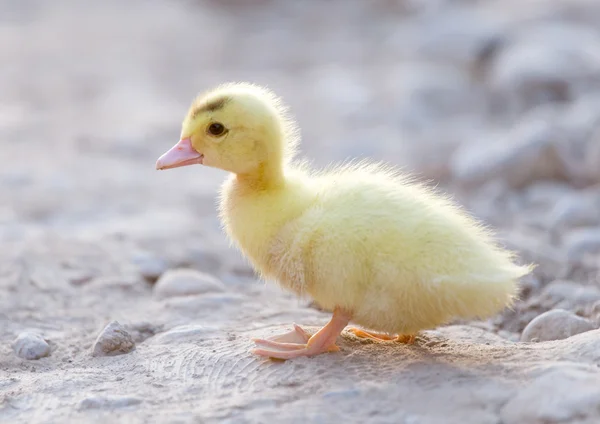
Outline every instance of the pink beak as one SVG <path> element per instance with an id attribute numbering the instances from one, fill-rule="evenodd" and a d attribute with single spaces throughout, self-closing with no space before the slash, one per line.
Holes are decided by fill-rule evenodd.
<path id="1" fill-rule="evenodd" d="M 174 168 L 195 164 L 203 164 L 203 155 L 199 153 L 192 147 L 191 138 L 183 138 L 169 150 L 159 158 L 156 164 L 156 169 L 159 170 Z"/>

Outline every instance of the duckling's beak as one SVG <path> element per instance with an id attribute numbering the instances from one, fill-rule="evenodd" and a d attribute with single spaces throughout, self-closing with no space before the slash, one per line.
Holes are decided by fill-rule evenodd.
<path id="1" fill-rule="evenodd" d="M 203 155 L 197 152 L 193 147 L 191 142 L 191 138 L 182 138 L 182 139 L 158 159 L 156 165 L 156 169 L 159 170 L 174 168 L 195 164 L 203 164 Z"/>

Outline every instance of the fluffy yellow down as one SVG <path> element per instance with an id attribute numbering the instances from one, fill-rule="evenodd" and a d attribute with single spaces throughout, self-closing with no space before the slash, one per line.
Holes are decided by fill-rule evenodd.
<path id="1" fill-rule="evenodd" d="M 291 168 L 286 171 L 284 185 L 268 190 L 245 190 L 231 177 L 223 186 L 221 205 L 223 222 L 229 235 L 265 278 L 272 279 L 300 295 L 309 295 L 324 309 L 331 310 L 337 306 L 352 312 L 354 322 L 371 329 L 391 333 L 410 334 L 437 326 L 457 317 L 466 318 L 485 317 L 495 314 L 512 302 L 519 277 L 530 272 L 530 268 L 514 264 L 510 253 L 496 246 L 488 233 L 463 211 L 441 196 L 380 165 L 357 163 L 335 167 L 319 174 Z"/>
<path id="2" fill-rule="evenodd" d="M 497 245 L 489 232 L 449 199 L 414 181 L 390 167 L 362 162 L 349 163 L 316 172 L 306 165 L 291 160 L 297 141 L 295 126 L 279 99 L 266 89 L 246 84 L 228 84 L 205 94 L 196 101 L 184 125 L 183 135 L 191 135 L 195 148 L 204 154 L 206 164 L 234 172 L 223 185 L 220 198 L 220 215 L 226 232 L 265 279 L 272 279 L 301 296 L 309 296 L 325 310 L 341 307 L 352 314 L 354 322 L 370 329 L 390 333 L 410 334 L 440 325 L 454 318 L 482 318 L 495 314 L 511 303 L 516 291 L 518 279 L 531 271 L 532 267 L 516 265 L 512 254 Z M 223 123 L 231 131 L 220 140 L 214 142 L 194 130 L 216 120 Z"/>

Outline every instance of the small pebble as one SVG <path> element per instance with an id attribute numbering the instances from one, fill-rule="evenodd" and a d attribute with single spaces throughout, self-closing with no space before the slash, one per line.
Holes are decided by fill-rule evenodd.
<path id="1" fill-rule="evenodd" d="M 161 275 L 168 269 L 168 263 L 164 259 L 147 252 L 139 251 L 132 256 L 132 262 L 137 266 L 140 273 L 147 281 L 152 283 L 156 282 Z"/>
<path id="2" fill-rule="evenodd" d="M 562 340 L 572 336 L 578 334 L 595 329 L 595 325 L 590 321 L 580 317 L 568 311 L 560 309 L 554 309 L 540 315 L 531 321 L 524 330 L 520 339 L 522 342 Z"/>
<path id="3" fill-rule="evenodd" d="M 97 338 L 94 344 L 92 351 L 92 356 L 114 356 L 128 353 L 135 348 L 135 343 L 131 335 L 127 332 L 125 328 L 116 321 L 111 321 L 103 330 Z"/>
<path id="4" fill-rule="evenodd" d="M 15 340 L 11 346 L 18 357 L 29 360 L 36 360 L 50 355 L 50 348 L 48 344 L 40 335 L 29 332 L 22 332 Z"/>
<path id="5" fill-rule="evenodd" d="M 160 299 L 209 293 L 214 292 L 221 292 L 225 290 L 223 283 L 213 276 L 208 274 L 191 269 L 183 269 L 178 269 L 170 270 L 164 273 L 157 282 L 154 288 L 154 293 L 155 297 Z"/>

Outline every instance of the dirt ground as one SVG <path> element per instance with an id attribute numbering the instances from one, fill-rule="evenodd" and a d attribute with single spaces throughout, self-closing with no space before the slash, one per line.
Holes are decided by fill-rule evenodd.
<path id="1" fill-rule="evenodd" d="M 244 1 L 157 0 L 151 1 L 0 0 L 0 395 L 0 422 L 45 423 L 91 422 L 172 423 L 234 422 L 463 424 L 600 423 L 600 177 L 600 2 L 577 0 L 547 2 L 506 0 Z M 302 153 L 319 165 L 358 156 L 384 160 L 438 183 L 499 232 L 502 241 L 539 268 L 522 282 L 521 298 L 514 308 L 484 322 L 460 322 L 423 333 L 413 346 L 371 343 L 344 333 L 340 340 L 341 352 L 283 362 L 267 361 L 250 355 L 251 339 L 285 331 L 295 322 L 317 330 L 330 316 L 272 285 L 260 282 L 237 252 L 229 246 L 216 218 L 215 197 L 224 172 L 194 166 L 161 173 L 154 170 L 156 158 L 177 141 L 181 121 L 195 93 L 222 82 L 243 80 L 267 85 L 287 100 L 303 131 Z M 155 282 L 165 271 L 183 267 L 198 270 L 196 293 L 174 297 L 155 289 Z M 118 321 L 136 348 L 115 356 L 92 355 L 97 338 L 111 321 Z M 172 277 L 170 290 L 184 290 L 182 275 Z M 34 348 L 20 350 L 19 335 Z M 39 350 L 41 359 L 22 358 Z"/>

